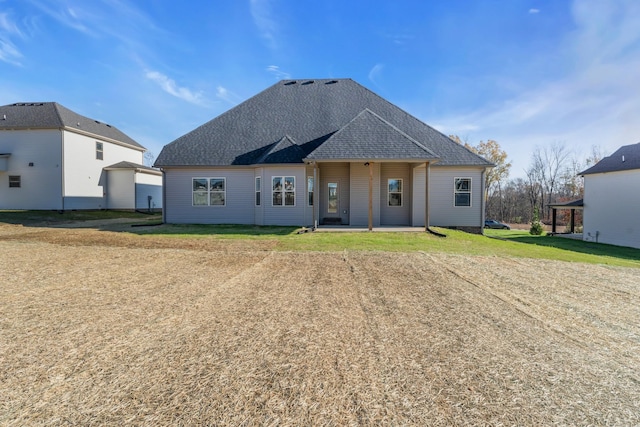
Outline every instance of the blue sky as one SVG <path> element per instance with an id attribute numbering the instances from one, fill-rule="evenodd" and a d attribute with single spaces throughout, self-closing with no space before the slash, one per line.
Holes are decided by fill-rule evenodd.
<path id="1" fill-rule="evenodd" d="M 492 138 L 499 142 L 513 163 L 512 176 L 522 176 L 535 148 L 563 142 L 580 159 L 596 144 L 608 155 L 620 146 L 640 142 L 640 0 L 444 0 L 440 1 L 396 0 L 391 1 L 197 0 L 179 2 L 164 0 L 0 0 L 0 103 L 55 101 L 81 114 L 116 126 L 158 155 L 164 145 L 284 78 L 352 78 L 445 134 L 456 134 L 473 144 Z"/>

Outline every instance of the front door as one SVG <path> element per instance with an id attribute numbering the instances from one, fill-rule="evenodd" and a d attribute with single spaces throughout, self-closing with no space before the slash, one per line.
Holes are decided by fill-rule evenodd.
<path id="1" fill-rule="evenodd" d="M 320 201 L 319 212 L 320 224 L 327 225 L 349 225 L 349 163 L 331 163 L 326 165 L 322 165 L 320 172 Z"/>

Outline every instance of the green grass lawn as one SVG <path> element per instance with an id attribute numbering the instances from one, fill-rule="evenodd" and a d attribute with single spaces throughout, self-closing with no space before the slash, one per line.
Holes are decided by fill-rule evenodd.
<path id="1" fill-rule="evenodd" d="M 526 231 L 512 230 L 487 230 L 487 236 L 476 235 L 454 230 L 437 229 L 447 235 L 445 239 L 425 232 L 310 232 L 298 234 L 299 228 L 287 227 L 216 225 L 166 225 L 137 231 L 135 233 L 180 237 L 256 240 L 273 240 L 277 241 L 276 250 L 287 251 L 332 251 L 353 250 L 407 252 L 419 251 L 492 256 L 503 256 L 559 260 L 570 262 L 580 262 L 640 268 L 640 250 L 568 239 L 560 237 L 532 236 Z"/>
<path id="2" fill-rule="evenodd" d="M 640 249 L 635 249 L 549 236 L 533 236 L 523 230 L 486 230 L 485 236 L 444 229 L 438 229 L 448 236 L 444 238 L 423 232 L 307 232 L 299 234 L 300 228 L 294 227 L 221 225 L 179 225 L 163 224 L 155 227 L 133 227 L 125 224 L 122 230 L 135 234 L 170 238 L 174 237 L 187 238 L 259 240 L 275 241 L 275 249 L 282 251 L 333 251 L 352 250 L 406 252 L 420 251 L 475 255 L 546 259 L 640 268 Z M 75 221 L 124 218 L 129 218 L 140 221 L 136 226 L 161 222 L 160 214 L 148 215 L 134 212 L 108 211 L 66 211 L 62 213 L 55 211 L 0 211 L 0 222 L 26 225 L 59 224 Z"/>

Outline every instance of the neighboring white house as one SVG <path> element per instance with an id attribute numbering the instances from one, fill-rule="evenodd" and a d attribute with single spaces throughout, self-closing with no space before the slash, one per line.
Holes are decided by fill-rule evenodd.
<path id="1" fill-rule="evenodd" d="M 484 173 L 492 164 L 351 79 L 323 79 L 319 80 L 283 80 L 165 146 L 154 164 L 164 172 L 164 221 L 171 223 L 251 224 L 263 225 L 337 225 L 362 227 L 385 226 L 443 226 L 481 232 L 484 224 Z"/>
<path id="2" fill-rule="evenodd" d="M 631 247 L 640 248 L 640 182 L 640 143 L 621 147 L 617 151 L 581 173 L 584 178 L 584 197 L 583 240 Z"/>
<path id="3" fill-rule="evenodd" d="M 149 195 L 154 208 L 162 208 L 162 177 L 160 172 L 142 165 L 145 148 L 113 126 L 80 115 L 54 102 L 40 103 L 17 103 L 0 107 L 0 209 L 68 210 L 79 209 L 149 209 Z"/>

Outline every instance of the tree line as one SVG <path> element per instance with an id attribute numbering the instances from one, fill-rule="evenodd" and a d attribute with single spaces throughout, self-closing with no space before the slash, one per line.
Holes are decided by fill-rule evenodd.
<path id="1" fill-rule="evenodd" d="M 576 200 L 583 198 L 583 178 L 578 174 L 604 158 L 602 149 L 597 146 L 592 146 L 589 153 L 577 153 L 568 149 L 564 143 L 555 142 L 545 146 L 535 148 L 524 177 L 509 179 L 511 164 L 506 153 L 495 140 L 480 141 L 477 145 L 473 145 L 455 135 L 449 137 L 496 165 L 485 174 L 486 217 L 509 223 L 531 223 L 537 211 L 541 221 L 547 224 L 551 223 L 551 210 L 548 205 Z M 557 224 L 566 224 L 569 220 L 569 211 L 557 210 Z M 577 221 L 581 222 L 580 211 L 577 211 Z"/>

